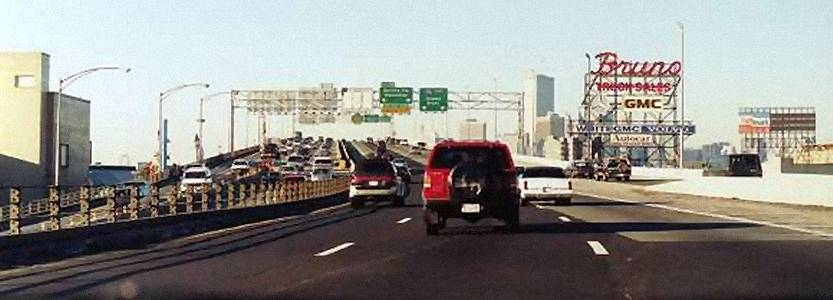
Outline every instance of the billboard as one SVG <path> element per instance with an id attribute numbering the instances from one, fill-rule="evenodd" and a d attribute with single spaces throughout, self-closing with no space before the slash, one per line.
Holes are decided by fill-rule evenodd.
<path id="1" fill-rule="evenodd" d="M 664 103 L 667 101 L 667 97 L 662 96 L 636 95 L 628 95 L 623 97 L 622 104 L 618 107 L 622 110 L 627 111 L 637 111 L 654 112 L 663 110 L 665 107 Z"/>
<path id="2" fill-rule="evenodd" d="M 770 129 L 773 131 L 789 131 L 793 130 L 798 131 L 814 131 L 816 128 L 816 119 L 815 112 L 810 113 L 770 113 Z"/>
<path id="3" fill-rule="evenodd" d="M 738 132 L 743 134 L 746 133 L 766 133 L 770 132 L 770 113 L 767 111 L 739 111 L 740 122 Z"/>
<path id="4" fill-rule="evenodd" d="M 679 135 L 681 132 L 686 135 L 691 135 L 696 133 L 696 127 L 693 125 L 670 125 L 652 124 L 630 125 L 594 125 L 578 124 L 576 127 L 576 132 L 583 133 L 610 134 L 637 134 L 660 135 Z"/>
<path id="5" fill-rule="evenodd" d="M 646 134 L 611 134 L 610 144 L 611 146 L 620 147 L 651 147 L 655 146 L 654 140 L 652 135 Z"/>

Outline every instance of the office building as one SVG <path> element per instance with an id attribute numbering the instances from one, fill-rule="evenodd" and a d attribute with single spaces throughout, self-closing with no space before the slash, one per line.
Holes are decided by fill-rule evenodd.
<path id="1" fill-rule="evenodd" d="M 526 77 L 523 104 L 523 128 L 528 138 L 523 138 L 525 139 L 523 148 L 529 149 L 531 145 L 536 140 L 535 126 L 536 118 L 547 116 L 547 114 L 555 111 L 555 82 L 553 78 L 545 75 L 535 73 L 535 71 L 529 71 Z"/>
<path id="2" fill-rule="evenodd" d="M 0 107 L 4 107 L 0 112 L 0 186 L 45 186 L 53 184 L 55 149 L 55 115 L 57 94 L 49 91 L 49 80 L 50 58 L 48 54 L 37 52 L 0 52 Z M 64 94 L 61 101 L 60 168 L 59 183 L 63 185 L 79 185 L 85 183 L 90 162 L 89 115 L 91 102 Z"/>

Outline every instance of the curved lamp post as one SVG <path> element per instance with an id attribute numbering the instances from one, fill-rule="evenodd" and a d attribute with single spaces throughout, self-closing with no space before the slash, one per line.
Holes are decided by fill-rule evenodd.
<path id="1" fill-rule="evenodd" d="M 54 162 L 54 172 L 53 185 L 59 185 L 60 163 L 60 146 L 61 110 L 61 106 L 63 90 L 67 88 L 74 82 L 83 77 L 98 71 L 107 70 L 123 70 L 128 74 L 131 70 L 130 68 L 110 67 L 96 67 L 81 71 L 66 77 L 59 80 L 59 86 L 55 113 L 55 117 Z"/>
<path id="2" fill-rule="evenodd" d="M 166 166 L 167 160 L 163 147 L 165 141 L 162 140 L 162 119 L 163 115 L 162 110 L 162 105 L 165 100 L 173 94 L 183 89 L 191 87 L 200 87 L 209 88 L 210 85 L 206 83 L 190 83 L 176 86 L 165 91 L 160 93 L 159 97 L 158 110 L 158 136 L 159 166 L 160 166 L 159 170 L 164 173 L 164 170 Z"/>

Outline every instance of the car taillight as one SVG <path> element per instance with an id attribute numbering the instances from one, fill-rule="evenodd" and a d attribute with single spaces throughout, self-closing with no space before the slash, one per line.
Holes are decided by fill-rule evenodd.
<path id="1" fill-rule="evenodd" d="M 425 188 L 426 189 L 431 187 L 431 176 L 424 176 L 423 181 L 423 188 Z"/>
<path id="2" fill-rule="evenodd" d="M 524 190 L 528 190 L 529 189 L 528 186 L 528 181 L 524 181 Z"/>
<path id="3" fill-rule="evenodd" d="M 572 190 L 573 189 L 572 185 L 572 181 L 568 181 L 568 189 Z"/>

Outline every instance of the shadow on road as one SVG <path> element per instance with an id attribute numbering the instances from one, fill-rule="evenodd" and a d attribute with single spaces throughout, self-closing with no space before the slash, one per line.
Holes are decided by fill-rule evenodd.
<path id="1" fill-rule="evenodd" d="M 81 270 L 64 276 L 54 277 L 41 281 L 37 280 L 8 290 L 2 290 L 2 294 L 20 293 L 32 288 L 47 284 L 61 282 L 74 278 L 91 275 L 100 277 L 86 281 L 81 285 L 72 287 L 56 293 L 52 296 L 66 297 L 71 294 L 82 291 L 95 286 L 118 280 L 142 273 L 208 259 L 229 254 L 276 241 L 305 232 L 369 214 L 376 210 L 363 209 L 346 213 L 342 215 L 331 215 L 294 222 L 287 224 L 279 224 L 274 228 L 263 228 L 277 225 L 273 224 L 235 231 L 233 235 L 240 235 L 229 240 L 216 243 L 207 243 L 214 240 L 232 235 L 231 233 L 216 236 L 167 248 L 148 250 L 115 258 L 43 270 L 36 272 L 7 277 L 0 279 L 0 286 L 5 281 L 59 271 L 66 271 L 76 268 Z M 170 260 L 174 260 L 169 262 L 155 265 L 153 262 Z M 129 268 L 121 272 L 115 271 L 121 268 Z M 138 257 L 146 254 L 151 257 Z"/>

